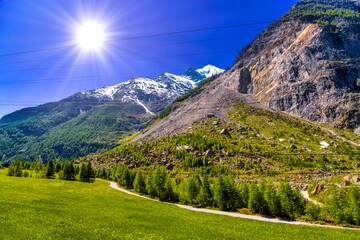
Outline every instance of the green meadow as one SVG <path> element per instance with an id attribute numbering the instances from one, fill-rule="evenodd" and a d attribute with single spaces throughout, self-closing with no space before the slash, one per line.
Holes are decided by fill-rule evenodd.
<path id="1" fill-rule="evenodd" d="M 108 181 L 97 181 L 93 183 L 87 183 L 46 179 L 8 177 L 5 170 L 0 170 L 0 239 L 122 239 L 328 239 L 356 239 L 360 237 L 360 232 L 356 230 L 338 229 L 310 226 L 298 226 L 283 224 L 277 224 L 190 211 L 166 204 L 135 197 L 110 188 Z"/>

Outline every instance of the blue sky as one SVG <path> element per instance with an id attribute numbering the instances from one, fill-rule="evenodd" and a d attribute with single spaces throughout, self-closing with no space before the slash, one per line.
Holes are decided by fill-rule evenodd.
<path id="1" fill-rule="evenodd" d="M 197 68 L 210 64 L 223 68 L 231 66 L 239 50 L 248 43 L 265 28 L 266 24 L 260 25 L 234 28 L 141 39 L 108 42 L 98 53 L 81 51 L 77 46 L 57 50 L 7 56 L 0 56 L 0 116 L 28 106 L 34 106 L 47 102 L 59 100 L 80 91 L 84 91 L 116 84 L 127 80 L 132 76 L 155 77 L 164 72 L 180 74 L 190 67 Z M 88 21 L 96 21 L 105 26 L 108 40 L 159 33 L 246 23 L 269 21 L 275 20 L 286 12 L 297 1 L 293 0 L 260 0 L 256 1 L 240 0 L 143 0 L 139 1 L 117 0 L 0 0 L 0 55 L 24 51 L 72 45 L 75 39 L 76 25 Z M 161 57 L 216 52 L 233 51 L 224 53 L 166 58 Z M 73 66 L 77 65 L 103 62 L 103 64 L 81 66 Z M 49 60 L 30 62 L 25 61 L 45 59 Z"/>

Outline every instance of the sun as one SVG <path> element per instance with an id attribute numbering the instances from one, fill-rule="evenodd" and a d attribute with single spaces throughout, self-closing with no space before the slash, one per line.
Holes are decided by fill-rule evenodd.
<path id="1" fill-rule="evenodd" d="M 79 46 L 85 50 L 98 50 L 103 46 L 105 39 L 105 29 L 103 25 L 97 22 L 85 22 L 78 26 L 76 30 L 76 41 Z"/>

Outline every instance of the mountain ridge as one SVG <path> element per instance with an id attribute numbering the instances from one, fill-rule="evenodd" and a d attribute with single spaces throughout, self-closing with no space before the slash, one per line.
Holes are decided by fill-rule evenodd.
<path id="1" fill-rule="evenodd" d="M 116 146 L 121 139 L 137 132 L 148 126 L 155 115 L 161 111 L 177 97 L 198 85 L 202 80 L 206 79 L 206 75 L 190 69 L 186 71 L 187 75 L 177 75 L 169 73 L 165 73 L 154 79 L 138 77 L 133 77 L 128 81 L 111 86 L 78 93 L 56 102 L 45 103 L 36 107 L 26 108 L 4 116 L 0 120 L 0 161 L 9 161 L 19 157 L 29 161 L 40 159 L 46 161 L 51 158 L 71 159 L 92 153 L 111 149 Z M 211 72 L 222 72 L 222 69 L 208 65 Z"/>
<path id="2" fill-rule="evenodd" d="M 134 141 L 146 140 L 185 132 L 193 123 L 205 120 L 210 116 L 226 120 L 226 111 L 237 101 L 244 102 L 250 105 L 274 111 L 279 111 L 308 120 L 329 124 L 336 127 L 354 129 L 359 128 L 360 124 L 360 65 L 357 58 L 360 54 L 360 24 L 353 24 L 360 19 L 360 8 L 358 2 L 350 1 L 343 2 L 338 0 L 322 1 L 307 0 L 298 2 L 290 10 L 260 33 L 253 41 L 240 52 L 231 68 L 197 91 L 176 107 L 168 117 L 157 123 L 145 133 L 138 136 Z M 346 10 L 340 7 L 346 3 Z"/>

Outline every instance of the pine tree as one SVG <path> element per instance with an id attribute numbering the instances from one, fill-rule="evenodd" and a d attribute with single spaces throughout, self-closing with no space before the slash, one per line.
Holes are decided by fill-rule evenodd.
<path id="1" fill-rule="evenodd" d="M 349 208 L 351 209 L 352 217 L 353 224 L 360 225 L 360 194 L 359 187 L 357 187 L 354 185 L 353 184 L 350 188 L 349 193 Z"/>
<path id="2" fill-rule="evenodd" d="M 132 178 L 130 171 L 128 167 L 124 165 L 119 165 L 117 171 L 116 169 L 117 174 L 117 178 L 120 185 L 127 188 L 131 189 L 133 187 L 133 183 Z"/>
<path id="3" fill-rule="evenodd" d="M 228 192 L 226 187 L 226 183 L 223 177 L 220 175 L 221 176 L 217 177 L 214 188 L 214 199 L 221 210 L 226 210 L 227 208 Z"/>
<path id="4" fill-rule="evenodd" d="M 22 174 L 22 169 L 20 165 L 18 164 L 15 165 L 15 171 L 14 169 L 15 175 L 13 176 L 20 177 L 21 177 L 23 173 Z"/>
<path id="5" fill-rule="evenodd" d="M 199 193 L 197 197 L 198 202 L 203 206 L 209 206 L 212 204 L 213 200 L 213 194 L 211 190 L 209 181 L 207 175 L 203 178 L 203 179 L 201 187 Z"/>
<path id="6" fill-rule="evenodd" d="M 285 217 L 292 218 L 293 216 L 293 207 L 292 203 L 293 193 L 291 187 L 288 183 L 281 182 L 278 191 L 278 193 L 281 206 L 281 215 Z"/>
<path id="7" fill-rule="evenodd" d="M 55 166 L 53 160 L 49 160 L 48 164 L 47 165 L 45 176 L 49 179 L 54 177 L 55 173 Z"/>
<path id="8" fill-rule="evenodd" d="M 199 185 L 200 185 L 197 177 L 193 176 L 188 179 L 186 191 L 187 193 L 188 200 L 191 204 L 195 204 L 197 201 L 197 197 L 199 193 Z"/>
<path id="9" fill-rule="evenodd" d="M 61 178 L 67 180 L 75 180 L 75 170 L 74 166 L 72 162 L 67 161 L 64 165 L 64 167 L 61 174 Z"/>
<path id="10" fill-rule="evenodd" d="M 248 207 L 249 195 L 249 187 L 247 183 L 243 183 L 240 187 L 240 194 L 241 206 L 239 207 Z"/>
<path id="11" fill-rule="evenodd" d="M 143 174 L 139 171 L 139 173 L 138 171 L 134 180 L 133 187 L 136 192 L 141 193 L 145 193 L 146 191 L 146 187 L 145 178 Z"/>
<path id="12" fill-rule="evenodd" d="M 227 209 L 235 209 L 239 206 L 240 196 L 239 192 L 232 177 L 228 176 L 225 180 L 226 180 L 226 184 L 228 195 L 226 206 Z"/>
<path id="13" fill-rule="evenodd" d="M 274 216 L 279 216 L 281 213 L 281 208 L 279 199 L 277 195 L 277 192 L 273 183 L 269 182 L 268 182 L 264 190 L 264 200 L 266 201 L 268 208 L 268 213 Z"/>
<path id="14" fill-rule="evenodd" d="M 264 213 L 264 205 L 265 203 L 262 195 L 260 191 L 258 186 L 253 182 L 250 186 L 249 197 L 248 207 L 250 210 L 251 211 L 255 213 Z"/>
<path id="15" fill-rule="evenodd" d="M 61 165 L 58 161 L 55 166 L 55 172 L 58 173 L 61 171 Z"/>
<path id="16" fill-rule="evenodd" d="M 149 172 L 149 173 L 146 179 L 146 187 L 147 193 L 151 196 L 149 197 L 155 198 L 157 191 L 156 193 L 155 178 L 155 174 L 153 172 Z"/>
<path id="17" fill-rule="evenodd" d="M 167 175 L 165 171 L 165 168 L 159 167 L 157 167 L 154 173 L 155 177 L 154 176 L 154 180 L 156 191 L 156 193 L 160 200 L 162 200 L 164 196 L 165 190 L 165 185 L 167 177 Z"/>
<path id="18" fill-rule="evenodd" d="M 88 161 L 87 165 L 86 166 L 87 175 L 88 181 L 86 182 L 91 182 L 93 181 L 95 177 L 95 173 L 93 167 L 92 169 L 92 165 L 91 161 Z"/>
<path id="19" fill-rule="evenodd" d="M 85 164 L 84 162 L 81 166 L 80 173 L 80 180 L 84 182 L 89 182 L 89 179 L 87 169 L 85 165 Z"/>
<path id="20" fill-rule="evenodd" d="M 173 189 L 173 180 L 171 178 L 167 178 L 166 184 L 165 187 L 165 200 L 170 201 L 177 201 L 178 199 Z"/>

